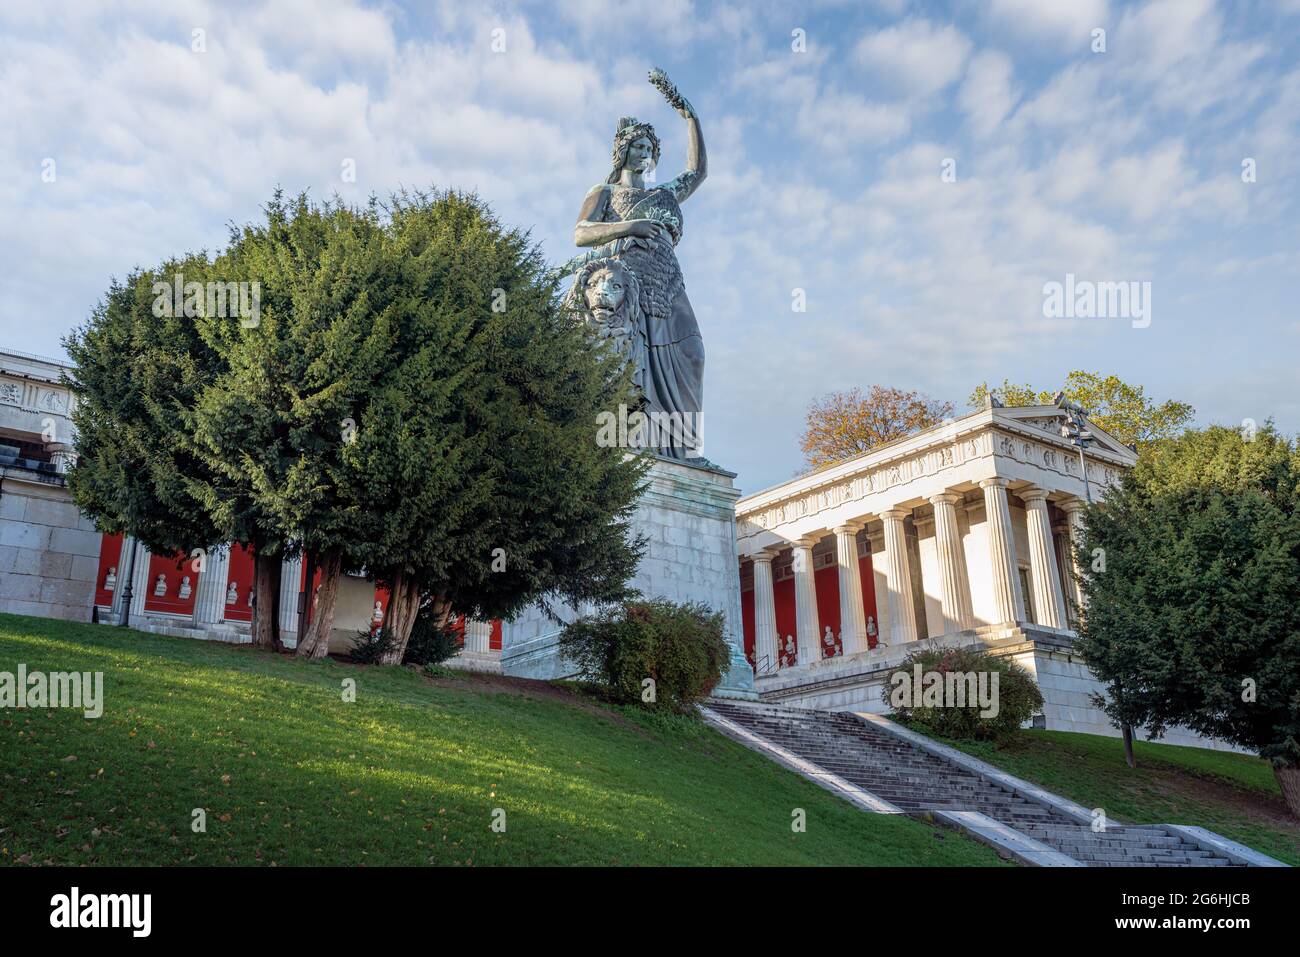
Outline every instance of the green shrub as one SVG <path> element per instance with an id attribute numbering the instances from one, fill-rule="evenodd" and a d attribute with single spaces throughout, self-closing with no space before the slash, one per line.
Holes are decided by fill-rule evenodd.
<path id="1" fill-rule="evenodd" d="M 882 690 L 882 699 L 899 719 L 928 733 L 948 738 L 971 740 L 1002 740 L 1010 736 L 1043 707 L 1043 698 L 1030 672 L 1012 661 L 972 648 L 927 650 L 913 653 L 891 672 Z M 919 664 L 922 677 L 920 689 L 916 687 L 916 668 Z M 929 673 L 938 673 L 939 680 L 925 678 Z M 979 703 L 982 695 L 989 708 Z"/>
<path id="2" fill-rule="evenodd" d="M 355 661 L 362 664 L 376 664 L 392 648 L 395 642 L 395 638 L 387 628 L 381 628 L 379 632 L 361 631 L 356 634 L 352 641 L 351 657 Z"/>
<path id="3" fill-rule="evenodd" d="M 456 654 L 460 650 L 459 635 L 452 629 L 439 627 L 438 620 L 429 606 L 424 606 L 417 613 L 402 663 L 423 666 L 437 666 Z M 377 664 L 395 644 L 395 638 L 385 626 L 377 634 L 366 631 L 359 632 L 353 637 L 351 655 L 354 661 L 364 664 Z"/>
<path id="4" fill-rule="evenodd" d="M 416 617 L 402 663 L 423 666 L 436 666 L 457 654 L 460 649 L 458 633 L 449 628 L 439 627 L 437 619 L 428 608 L 422 607 Z"/>
<path id="5" fill-rule="evenodd" d="M 560 651 L 577 665 L 586 677 L 599 683 L 612 700 L 656 710 L 687 712 L 719 683 L 730 658 L 730 650 L 723 636 L 723 616 L 700 604 L 678 604 L 664 600 L 630 602 L 575 621 L 564 629 L 559 640 Z"/>

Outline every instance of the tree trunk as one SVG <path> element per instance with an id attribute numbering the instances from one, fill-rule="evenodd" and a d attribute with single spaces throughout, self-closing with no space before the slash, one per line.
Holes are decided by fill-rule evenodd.
<path id="1" fill-rule="evenodd" d="M 381 659 L 380 664 L 400 664 L 403 659 L 421 603 L 421 589 L 419 580 L 404 570 L 396 570 L 389 578 L 391 591 L 388 610 L 385 619 L 385 628 L 393 638 L 393 645 Z M 445 602 L 435 606 L 435 614 L 446 616 Z"/>
<path id="2" fill-rule="evenodd" d="M 279 596 L 282 573 L 281 557 L 277 555 L 267 555 L 254 551 L 254 600 L 252 624 L 252 638 L 255 646 L 276 650 L 280 649 L 279 624 Z"/>
<path id="3" fill-rule="evenodd" d="M 299 656 L 317 659 L 325 657 L 328 653 L 330 637 L 332 633 L 343 556 L 339 549 L 325 551 L 319 558 L 318 565 L 321 577 L 320 589 L 315 598 L 310 593 L 312 579 L 308 580 L 309 593 L 307 597 L 308 607 L 314 606 L 310 624 L 296 651 Z"/>
<path id="4" fill-rule="evenodd" d="M 1282 792 L 1285 801 L 1293 817 L 1300 818 L 1300 765 L 1290 765 L 1280 766 L 1274 765 L 1274 773 Z"/>
<path id="5" fill-rule="evenodd" d="M 1132 769 L 1137 767 L 1134 751 L 1133 742 L 1133 727 L 1126 723 L 1121 727 L 1125 753 L 1126 764 Z"/>

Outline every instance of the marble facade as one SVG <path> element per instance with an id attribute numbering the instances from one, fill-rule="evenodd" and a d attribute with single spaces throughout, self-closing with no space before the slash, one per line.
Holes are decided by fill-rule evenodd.
<path id="1" fill-rule="evenodd" d="M 1136 453 L 1092 425 L 1096 439 L 1084 456 L 1061 435 L 1062 410 L 1054 406 L 1006 408 L 991 406 L 873 450 L 854 459 L 743 498 L 737 504 L 741 578 L 754 583 L 744 596 L 745 608 L 752 600 L 751 657 L 760 699 L 802 707 L 884 713 L 881 692 L 889 672 L 911 652 L 930 647 L 981 647 L 1015 660 L 1035 676 L 1046 702 L 1039 723 L 1049 729 L 1113 735 L 1118 733 L 1090 698 L 1103 689 L 1073 648 L 1073 626 L 1082 600 L 1073 562 L 1086 500 L 1103 495 L 1136 460 Z M 814 638 L 819 628 L 816 569 L 838 566 L 841 652 L 827 656 L 825 641 Z M 773 584 L 793 577 L 794 635 L 780 634 Z M 1220 744 L 1175 728 L 1163 740 L 1214 748 Z M 867 646 L 860 640 L 863 612 L 874 608 L 875 633 Z M 864 597 L 856 564 L 869 560 L 874 592 Z M 797 657 L 772 655 L 790 636 L 796 641 Z"/>

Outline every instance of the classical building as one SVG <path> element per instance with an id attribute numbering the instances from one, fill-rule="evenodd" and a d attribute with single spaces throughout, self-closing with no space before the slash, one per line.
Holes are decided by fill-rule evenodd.
<path id="1" fill-rule="evenodd" d="M 934 646 L 980 646 L 1013 659 L 1034 674 L 1046 702 L 1037 723 L 1047 728 L 1112 735 L 1117 733 L 1090 697 L 1102 689 L 1072 645 L 1081 597 L 1074 572 L 1075 545 L 1086 500 L 1103 495 L 1136 460 L 1136 452 L 1090 423 L 1094 439 L 1084 454 L 1062 432 L 1068 414 L 1057 406 L 989 407 L 879 447 L 859 457 L 742 498 L 736 505 L 745 646 L 761 700 L 819 709 L 886 712 L 881 693 L 888 673 L 911 652 Z M 1174 729 L 1166 741 L 1214 746 L 1196 735 Z"/>
<path id="2" fill-rule="evenodd" d="M 75 430 L 70 417 L 77 400 L 62 379 L 68 367 L 58 361 L 0 349 L 0 611 L 85 621 L 118 622 L 132 569 L 130 623 L 136 629 L 181 636 L 240 642 L 250 641 L 253 556 L 243 545 L 225 546 L 197 555 L 157 555 L 127 536 L 101 534 L 77 508 L 67 488 L 65 473 L 74 460 Z M 347 652 L 357 632 L 379 628 L 387 609 L 389 592 L 362 577 L 345 575 L 340 584 L 330 650 Z M 484 671 L 500 671 L 501 622 L 460 621 L 455 625 L 463 634 L 463 648 L 455 666 Z M 308 620 L 306 570 L 301 557 L 283 562 L 280 628 L 288 646 L 295 645 L 305 614 Z"/>
<path id="3" fill-rule="evenodd" d="M 68 492 L 64 475 L 73 458 L 74 435 L 70 418 L 76 399 L 61 381 L 64 368 L 59 362 L 10 350 L 0 350 L 0 611 L 77 620 L 88 620 L 99 552 L 99 536 L 92 523 L 81 515 Z"/>
<path id="4" fill-rule="evenodd" d="M 156 633 L 243 643 L 251 641 L 253 554 L 245 545 L 224 545 L 196 555 L 157 555 L 130 537 L 103 534 L 98 559 L 98 572 L 94 588 L 95 618 L 101 622 L 118 623 L 126 591 L 124 581 L 134 567 L 129 622 L 132 627 Z M 388 608 L 389 590 L 360 575 L 343 575 L 339 585 L 329 651 L 347 653 L 358 633 L 380 629 Z M 316 574 L 309 589 L 305 561 L 299 556 L 282 562 L 279 623 L 283 642 L 292 648 L 311 616 L 307 595 L 315 595 L 321 581 Z M 467 670 L 500 671 L 501 622 L 480 622 L 459 618 L 453 626 L 462 634 L 463 648 L 451 664 Z"/>

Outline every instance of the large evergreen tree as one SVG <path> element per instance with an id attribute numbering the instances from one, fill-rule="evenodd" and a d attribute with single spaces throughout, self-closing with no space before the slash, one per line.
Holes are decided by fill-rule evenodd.
<path id="1" fill-rule="evenodd" d="M 598 414 L 633 404 L 628 373 L 617 359 L 598 347 L 587 327 L 562 311 L 557 283 L 524 233 L 503 227 L 476 198 L 451 193 L 393 197 L 387 234 L 393 296 L 384 296 L 390 346 L 371 401 L 355 410 L 358 432 L 344 452 L 365 528 L 351 556 L 374 571 L 392 590 L 386 625 L 397 639 L 386 661 L 400 661 L 422 599 L 443 622 L 452 609 L 478 618 L 508 617 L 530 602 L 558 598 L 570 603 L 622 599 L 639 554 L 628 525 L 646 462 L 597 443 Z"/>
<path id="2" fill-rule="evenodd" d="M 1151 444 L 1132 471 L 1102 502 L 1089 508 L 1079 557 L 1087 608 L 1077 645 L 1096 675 L 1108 686 L 1107 712 L 1115 723 L 1144 727 L 1156 737 L 1175 724 L 1251 749 L 1270 759 L 1291 809 L 1300 816 L 1300 450 L 1268 425 L 1251 436 L 1218 426 Z"/>
<path id="3" fill-rule="evenodd" d="M 507 616 L 531 601 L 612 601 L 623 597 L 640 552 L 628 526 L 646 461 L 598 444 L 598 414 L 633 404 L 628 370 L 595 343 L 587 327 L 562 311 L 556 281 L 525 234 L 503 227 L 477 199 L 453 194 L 399 195 L 387 211 L 276 196 L 266 207 L 266 221 L 233 231 L 229 247 L 216 257 L 196 256 L 112 288 L 105 303 L 68 344 L 76 365 L 81 461 L 72 479 L 79 503 L 108 529 L 131 531 L 157 550 L 200 547 L 227 540 L 252 545 L 256 560 L 254 640 L 264 646 L 276 645 L 281 558 L 304 551 L 323 572 L 313 625 L 298 644 L 301 655 L 326 654 L 339 573 L 363 568 L 393 589 L 388 624 L 399 639 L 392 658 L 399 660 L 422 600 L 444 622 L 451 609 L 481 617 Z M 159 315 L 148 295 L 158 276 L 184 270 L 186 280 L 257 283 L 257 316 L 199 310 Z"/>

